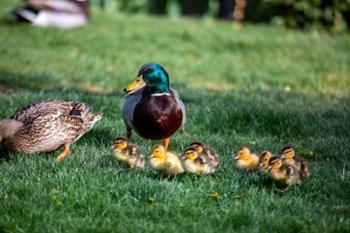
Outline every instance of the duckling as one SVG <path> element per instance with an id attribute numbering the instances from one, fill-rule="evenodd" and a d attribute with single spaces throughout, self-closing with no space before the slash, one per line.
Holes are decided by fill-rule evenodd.
<path id="1" fill-rule="evenodd" d="M 198 141 L 195 141 L 190 144 L 190 147 L 194 147 L 197 152 L 200 156 L 202 158 L 206 158 L 206 160 L 209 166 L 215 171 L 216 167 L 218 166 L 220 162 L 219 155 L 211 148 Z"/>
<path id="2" fill-rule="evenodd" d="M 259 167 L 258 169 L 259 173 L 263 174 L 267 174 L 268 172 L 269 163 L 270 159 L 274 158 L 275 156 L 270 152 L 272 151 L 263 151 L 260 156 L 259 161 Z"/>
<path id="3" fill-rule="evenodd" d="M 198 153 L 195 147 L 190 147 L 185 150 L 184 154 L 181 158 L 183 166 L 186 172 L 193 173 L 200 175 L 207 175 L 212 173 L 215 172 L 218 163 L 213 163 L 210 158 L 207 154 L 202 154 Z"/>
<path id="4" fill-rule="evenodd" d="M 172 152 L 166 151 L 165 147 L 162 145 L 155 145 L 153 148 L 151 153 L 149 162 L 150 162 L 151 167 L 155 169 L 166 175 L 174 175 L 185 172 L 183 167 L 180 159 L 177 155 Z"/>
<path id="5" fill-rule="evenodd" d="M 114 141 L 112 147 L 113 155 L 117 160 L 121 162 L 125 165 L 130 168 L 144 168 L 144 156 L 142 152 L 138 146 L 134 144 L 128 142 L 128 140 L 122 137 L 117 137 Z"/>
<path id="6" fill-rule="evenodd" d="M 245 147 L 241 147 L 236 151 L 236 155 L 237 156 L 233 157 L 235 164 L 236 167 L 242 170 L 248 170 L 246 171 L 253 170 L 254 170 L 258 168 L 259 158 L 256 154 L 250 152 L 249 148 Z"/>
<path id="7" fill-rule="evenodd" d="M 44 100 L 42 101 L 30 103 L 18 109 L 9 120 L 0 120 L 0 141 L 5 147 L 7 151 L 12 151 L 26 153 L 30 154 L 44 152 L 52 152 L 63 146 L 63 150 L 55 160 L 60 161 L 68 155 L 70 151 L 70 145 L 76 141 L 87 132 L 102 118 L 102 114 L 98 113 L 91 113 L 91 108 L 88 104 L 74 101 L 52 100 Z"/>
<path id="8" fill-rule="evenodd" d="M 288 186 L 300 183 L 300 179 L 299 172 L 292 166 L 287 164 L 283 164 L 282 160 L 280 158 L 276 157 L 271 159 L 270 158 L 269 167 L 269 173 L 271 177 L 279 183 L 283 185 L 287 185 Z"/>
<path id="9" fill-rule="evenodd" d="M 308 162 L 304 159 L 295 155 L 295 151 L 293 147 L 289 146 L 285 146 L 282 150 L 280 159 L 281 158 L 283 162 L 283 163 L 288 164 L 292 166 L 297 169 L 302 177 L 308 177 L 310 174 L 310 167 Z"/>

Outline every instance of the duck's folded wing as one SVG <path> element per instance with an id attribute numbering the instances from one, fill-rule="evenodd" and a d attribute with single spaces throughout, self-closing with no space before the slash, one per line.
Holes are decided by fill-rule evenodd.
<path id="1" fill-rule="evenodd" d="M 72 101 L 54 100 L 43 100 L 45 101 L 41 101 L 30 103 L 17 110 L 12 116 L 11 119 L 17 120 L 20 121 L 24 121 L 28 118 L 37 118 L 38 116 L 51 114 L 49 113 L 52 111 L 58 112 L 62 115 L 68 115 L 72 109 Z"/>
<path id="2" fill-rule="evenodd" d="M 129 95 L 123 107 L 122 113 L 123 111 L 123 117 L 125 124 L 131 128 L 133 128 L 132 125 L 134 110 L 137 104 L 141 101 L 142 95 L 144 88 L 143 88 L 130 95 Z"/>
<path id="3" fill-rule="evenodd" d="M 174 94 L 177 104 L 180 106 L 183 116 L 182 120 L 181 127 L 182 128 L 186 122 L 186 111 L 185 106 L 178 93 L 176 90 L 171 88 L 171 90 Z"/>

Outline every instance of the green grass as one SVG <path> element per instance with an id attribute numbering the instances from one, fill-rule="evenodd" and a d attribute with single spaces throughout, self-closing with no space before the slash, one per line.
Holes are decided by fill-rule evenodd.
<path id="1" fill-rule="evenodd" d="M 0 232 L 227 232 L 350 232 L 350 98 L 350 36 L 311 32 L 288 31 L 280 28 L 248 25 L 238 30 L 229 24 L 206 20 L 154 18 L 147 16 L 114 15 L 95 11 L 93 21 L 89 27 L 66 31 L 36 28 L 27 25 L 5 24 L 4 18 L 0 28 L 0 118 L 7 118 L 19 107 L 27 102 L 49 98 L 72 99 L 88 102 L 98 111 L 104 113 L 104 119 L 72 146 L 72 154 L 59 164 L 54 159 L 57 153 L 31 156 L 15 153 L 7 163 L 0 164 Z M 110 155 L 109 147 L 115 136 L 125 134 L 121 111 L 124 100 L 122 88 L 133 80 L 140 66 L 151 61 L 163 64 L 171 76 L 171 85 L 180 92 L 187 108 L 188 119 L 185 129 L 178 132 L 173 138 L 171 149 L 180 152 L 192 140 L 199 139 L 215 148 L 221 154 L 222 162 L 219 170 L 210 177 L 198 177 L 185 174 L 172 179 L 164 179 L 151 170 L 141 171 L 130 171 L 120 166 Z M 275 192 L 275 184 L 268 179 L 257 174 L 240 172 L 233 167 L 230 159 L 235 149 L 245 144 L 257 152 L 267 149 L 278 152 L 284 144 L 294 145 L 300 154 L 308 158 L 312 166 L 312 176 L 299 186 L 294 187 L 282 195 Z M 134 135 L 132 139 L 148 154 L 153 142 Z M 7 10 L 10 0 L 0 3 L 0 12 Z M 219 197 L 211 197 L 211 192 L 217 192 Z"/>

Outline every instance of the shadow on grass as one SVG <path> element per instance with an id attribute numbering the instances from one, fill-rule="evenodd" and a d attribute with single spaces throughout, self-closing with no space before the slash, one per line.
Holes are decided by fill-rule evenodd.
<path id="1" fill-rule="evenodd" d="M 48 93 L 65 93 L 72 92 L 80 94 L 102 95 L 107 96 L 124 96 L 122 90 L 105 91 L 102 89 L 96 90 L 93 88 L 86 87 L 78 88 L 68 87 L 64 84 L 60 84 L 58 80 L 52 76 L 46 74 L 34 75 L 25 75 L 17 73 L 7 72 L 9 71 L 0 70 L 0 90 L 5 91 L 17 90 L 40 91 Z"/>

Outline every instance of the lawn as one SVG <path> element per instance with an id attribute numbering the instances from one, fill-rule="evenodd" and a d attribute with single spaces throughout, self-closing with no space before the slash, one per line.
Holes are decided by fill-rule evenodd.
<path id="1" fill-rule="evenodd" d="M 227 232 L 350 232 L 350 34 L 334 35 L 323 32 L 299 32 L 270 26 L 248 25 L 238 28 L 227 23 L 204 19 L 173 19 L 136 15 L 112 14 L 95 10 L 92 23 L 88 27 L 67 31 L 37 28 L 10 23 L 3 17 L 0 27 L 0 118 L 8 118 L 20 106 L 31 101 L 53 98 L 79 100 L 91 104 L 96 112 L 102 112 L 104 117 L 95 128 L 73 145 L 71 155 L 59 163 L 54 160 L 57 153 L 31 155 L 13 154 L 8 162 L 0 164 L 0 232 Z M 128 171 L 112 158 L 109 148 L 114 138 L 125 133 L 121 110 L 125 98 L 122 89 L 135 78 L 139 67 L 143 64 L 152 61 L 162 64 L 170 74 L 171 86 L 178 90 L 186 106 L 188 117 L 185 128 L 174 135 L 170 149 L 180 153 L 192 140 L 200 140 L 213 147 L 220 153 L 222 162 L 217 172 L 211 176 L 201 177 L 185 174 L 167 180 L 150 169 L 143 171 Z M 257 152 L 267 149 L 277 152 L 286 144 L 295 146 L 299 154 L 307 158 L 312 166 L 312 175 L 300 185 L 293 187 L 283 194 L 276 192 L 276 185 L 267 177 L 234 169 L 231 159 L 233 151 L 244 144 Z M 132 139 L 147 155 L 155 142 L 133 135 Z M 1 14 L 8 9 L 10 1 L 1 1 L 0 6 Z"/>

